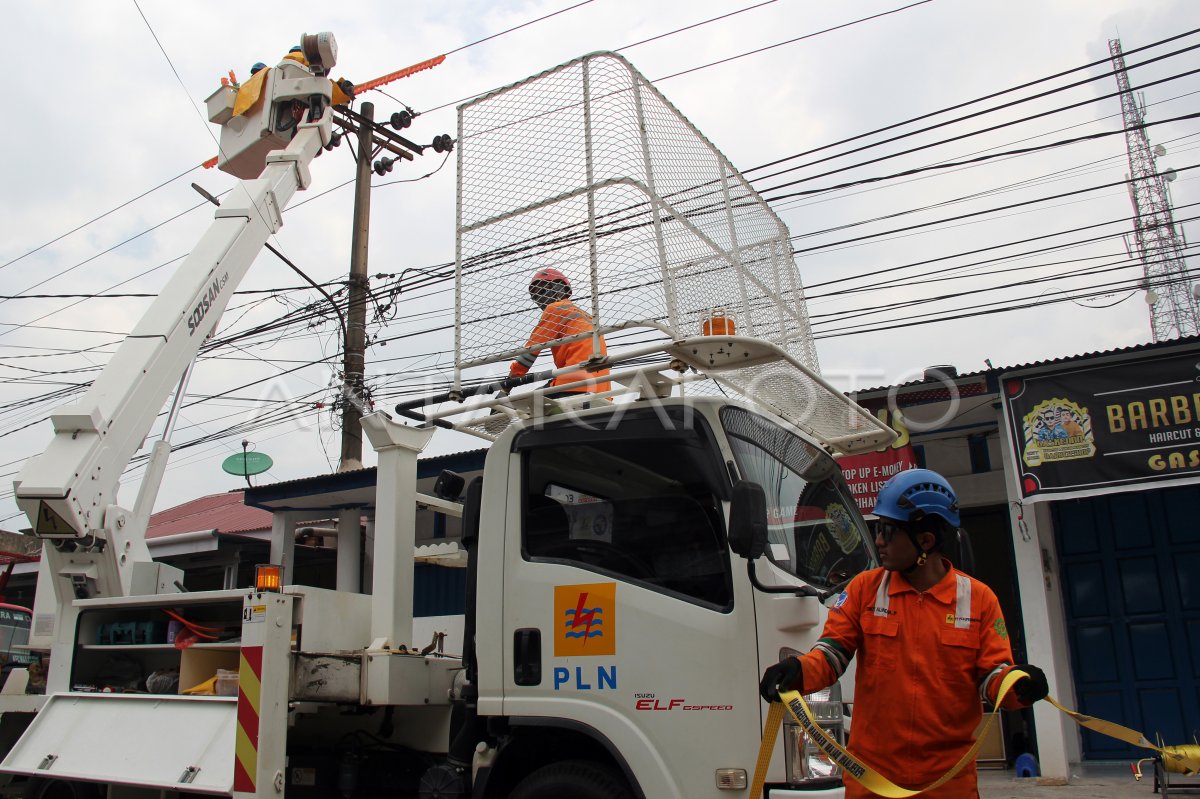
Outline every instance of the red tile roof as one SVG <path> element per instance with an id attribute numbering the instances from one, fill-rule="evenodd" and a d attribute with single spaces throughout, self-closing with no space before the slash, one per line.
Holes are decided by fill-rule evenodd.
<path id="1" fill-rule="evenodd" d="M 240 490 L 205 496 L 159 512 L 152 515 L 146 537 L 155 538 L 181 533 L 214 530 L 223 533 L 233 533 L 271 529 L 272 516 L 270 512 L 247 506 L 243 502 L 244 492 Z"/>

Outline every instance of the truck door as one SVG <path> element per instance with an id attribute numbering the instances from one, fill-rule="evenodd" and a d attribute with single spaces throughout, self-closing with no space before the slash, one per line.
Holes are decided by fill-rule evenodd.
<path id="1" fill-rule="evenodd" d="M 520 506 L 520 529 L 506 536 L 504 576 L 504 715 L 554 727 L 565 725 L 601 741 L 620 754 L 645 796 L 689 798 L 728 795 L 716 789 L 715 770 L 725 768 L 753 769 L 761 723 L 757 684 L 757 648 L 752 595 L 742 572 L 734 573 L 725 537 L 722 502 L 729 494 L 729 479 L 710 427 L 698 412 L 662 407 L 574 423 L 564 422 L 517 434 L 512 449 L 521 466 L 511 471 L 509 506 Z"/>

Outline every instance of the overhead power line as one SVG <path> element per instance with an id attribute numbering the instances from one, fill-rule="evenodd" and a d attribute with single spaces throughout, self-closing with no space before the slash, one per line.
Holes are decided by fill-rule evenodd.
<path id="1" fill-rule="evenodd" d="M 180 173 L 96 216 L 34 248 L 0 265 L 1 270 L 45 248 L 122 209 L 177 180 L 181 179 L 201 166 L 197 164 Z"/>
<path id="2" fill-rule="evenodd" d="M 1111 64 L 1111 59 L 1107 57 L 1102 59 L 979 97 L 846 138 L 786 156 L 743 170 L 743 174 L 747 174 L 835 147 L 892 130 L 993 99 L 1098 66 Z M 1167 44 L 1200 33 L 1200 27 L 1126 51 L 1127 56 Z"/>
<path id="3" fill-rule="evenodd" d="M 848 243 L 867 240 L 897 233 L 911 231 L 1013 209 L 1078 195 L 1112 187 L 1128 185 L 1130 181 L 1126 179 L 1024 201 L 1005 205 L 916 224 L 814 246 L 793 250 L 794 254 L 801 255 Z M 1200 163 L 1177 168 L 1177 173 L 1197 168 Z M 804 233 L 790 238 L 794 240 L 804 238 Z"/>
<path id="4" fill-rule="evenodd" d="M 917 2 L 888 11 L 865 17 L 822 30 L 802 35 L 785 41 L 743 52 L 730 57 L 700 65 L 656 79 L 655 82 L 665 81 L 671 78 L 705 69 L 769 50 L 870 21 L 882 17 L 897 13 L 931 2 L 933 0 L 919 0 Z M 650 41 L 659 40 L 678 33 L 731 16 L 733 14 L 726 14 L 633 43 L 615 51 L 619 52 Z M 491 88 L 428 109 L 421 113 L 429 113 L 477 98 L 496 90 Z M 766 4 L 760 3 L 737 12 L 750 10 Z"/>
<path id="5" fill-rule="evenodd" d="M 746 57 L 843 29 L 884 17 L 903 12 L 928 3 L 933 0 L 918 0 L 907 5 L 854 20 L 821 30 L 766 46 L 740 53 L 736 55 L 697 66 L 658 78 L 652 82 L 657 83 L 712 67 L 731 62 Z"/>
<path id="6" fill-rule="evenodd" d="M 512 32 L 516 31 L 578 8 L 589 4 L 595 0 L 583 0 L 578 3 L 504 30 L 460 46 L 452 50 L 447 51 L 444 55 L 450 55 L 478 45 Z"/>
<path id="7" fill-rule="evenodd" d="M 1044 117 L 1119 97 L 1120 91 L 1106 95 L 1088 99 L 973 131 L 864 161 L 773 186 L 762 188 L 760 192 L 767 192 L 880 162 L 1003 129 Z M 1135 90 L 1140 90 L 1200 73 L 1200 67 L 1139 85 Z M 851 151 L 804 164 L 795 169 L 809 166 L 876 146 L 868 145 Z M 1173 120 L 1195 118 L 1196 113 Z M 888 140 L 889 143 L 899 138 L 903 138 L 916 133 Z M 1098 138 L 1102 134 L 1098 134 L 1090 138 Z M 1090 137 L 1084 137 L 1080 140 L 1085 140 Z"/>

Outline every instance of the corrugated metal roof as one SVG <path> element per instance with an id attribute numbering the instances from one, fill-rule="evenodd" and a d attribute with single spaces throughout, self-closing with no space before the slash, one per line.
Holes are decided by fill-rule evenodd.
<path id="1" fill-rule="evenodd" d="M 182 533 L 215 530 L 221 533 L 236 533 L 271 529 L 272 514 L 268 511 L 244 505 L 244 490 L 205 496 L 159 512 L 152 515 L 146 537 L 150 539 Z"/>
<path id="2" fill-rule="evenodd" d="M 374 485 L 376 466 L 370 466 L 357 469 L 299 478 L 256 486 L 252 490 L 252 495 L 260 489 L 270 494 L 271 490 L 303 485 L 307 483 L 323 484 L 331 481 L 340 484 L 344 483 L 358 485 Z M 481 458 L 488 452 L 487 448 L 480 448 L 420 458 L 418 462 L 423 471 L 428 471 L 442 461 L 476 458 Z M 356 481 L 356 476 L 362 477 Z"/>
<path id="3" fill-rule="evenodd" d="M 1159 350 L 1190 345 L 1200 344 L 1200 336 L 1189 336 L 1161 342 L 1151 342 L 1103 351 L 1096 351 L 1028 362 L 958 374 L 955 379 L 985 378 L 989 376 L 1048 366 L 1069 364 L 1096 358 L 1101 358 Z M 888 385 L 858 390 L 858 394 L 867 394 L 929 383 L 942 384 L 939 380 L 930 380 L 920 379 L 892 386 Z"/>

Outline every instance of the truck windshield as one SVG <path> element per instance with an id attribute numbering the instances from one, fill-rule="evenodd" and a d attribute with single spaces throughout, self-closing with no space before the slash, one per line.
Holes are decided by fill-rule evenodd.
<path id="1" fill-rule="evenodd" d="M 715 438 L 700 415 L 685 415 L 679 408 L 665 408 L 660 412 L 633 410 L 612 419 L 588 420 L 595 428 L 561 424 L 520 433 L 513 446 L 524 454 L 523 552 L 527 560 L 562 564 L 622 579 L 648 589 L 723 612 L 732 608 L 732 581 L 720 505 L 728 490 Z"/>
<path id="2" fill-rule="evenodd" d="M 835 461 L 828 454 L 781 427 L 741 408 L 727 407 L 721 410 L 720 417 L 741 475 L 762 486 L 766 494 L 769 529 L 768 556 L 773 563 L 815 587 L 830 588 L 846 582 L 861 571 L 876 565 L 875 555 L 865 523 Z"/>

